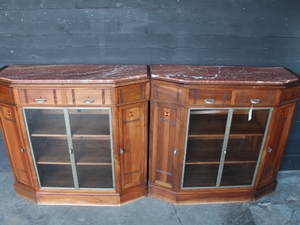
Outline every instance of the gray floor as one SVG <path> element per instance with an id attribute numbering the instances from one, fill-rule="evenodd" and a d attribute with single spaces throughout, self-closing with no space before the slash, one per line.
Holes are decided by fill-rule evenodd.
<path id="1" fill-rule="evenodd" d="M 272 194 L 256 202 L 250 203 L 218 204 L 190 205 L 181 206 L 169 204 L 153 198 L 149 197 L 140 200 L 120 207 L 95 207 L 73 206 L 40 206 L 19 197 L 15 195 L 13 187 L 13 176 L 8 166 L 8 162 L 3 144 L 0 143 L 0 225 L 54 225 L 99 224 L 108 225 L 112 224 L 133 225 L 190 225 L 200 224 L 206 225 L 229 224 L 246 225 L 250 225 L 254 224 L 259 225 L 285 225 L 283 224 L 292 225 L 300 224 L 300 171 L 280 172 L 278 178 L 278 185 L 276 191 Z"/>

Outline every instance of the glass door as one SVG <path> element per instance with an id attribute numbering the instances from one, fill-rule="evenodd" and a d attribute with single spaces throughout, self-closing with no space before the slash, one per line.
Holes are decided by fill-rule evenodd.
<path id="1" fill-rule="evenodd" d="M 109 109 L 88 109 L 69 109 L 68 112 L 70 124 L 70 133 L 71 139 L 70 148 L 73 155 L 74 153 L 79 188 L 114 188 L 113 180 L 112 151 L 110 117 L 110 113 Z"/>
<path id="2" fill-rule="evenodd" d="M 231 186 L 236 186 L 253 185 L 257 168 L 265 138 L 272 110 L 268 108 L 243 109 L 236 109 L 231 108 L 227 109 L 189 109 L 188 125 L 182 183 L 182 188 L 220 187 Z"/>
<path id="3" fill-rule="evenodd" d="M 71 160 L 69 152 L 64 113 L 64 110 L 60 108 L 24 108 L 25 121 L 27 122 L 27 128 L 31 146 L 39 181 L 41 187 L 54 187 L 75 188 L 72 172 Z"/>
<path id="4" fill-rule="evenodd" d="M 216 186 L 220 164 L 220 159 L 222 151 L 228 115 L 228 109 L 222 110 L 190 110 L 189 115 L 189 119 L 187 139 L 184 174 L 183 187 L 212 187 Z"/>
<path id="5" fill-rule="evenodd" d="M 228 138 L 228 142 L 226 150 L 223 152 L 224 158 L 224 163 L 221 182 L 217 186 L 253 185 L 253 183 L 256 172 L 257 162 L 258 162 L 266 131 L 270 110 L 268 109 L 254 109 L 252 111 L 241 109 L 234 109 L 232 113 L 230 132 Z M 251 113 L 251 119 L 249 121 L 249 113 Z"/>
<path id="6" fill-rule="evenodd" d="M 59 188 L 73 188 L 77 189 L 84 188 L 99 188 L 110 189 L 114 188 L 112 153 L 112 139 L 110 119 L 110 108 L 86 108 L 82 109 L 68 108 L 29 108 L 25 107 L 23 110 L 34 160 L 39 181 L 40 187 Z"/>

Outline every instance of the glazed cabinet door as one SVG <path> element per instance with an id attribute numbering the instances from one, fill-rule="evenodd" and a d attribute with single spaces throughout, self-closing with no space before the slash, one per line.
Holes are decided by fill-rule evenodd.
<path id="1" fill-rule="evenodd" d="M 88 109 L 84 108 L 36 108 L 24 107 L 23 111 L 26 123 L 27 131 L 38 177 L 40 187 L 45 188 L 67 188 L 76 189 L 87 188 L 91 189 L 96 188 L 106 188 L 110 189 L 114 188 L 113 170 L 112 161 L 112 150 L 110 116 L 110 109 L 106 108 L 92 108 Z"/>
<path id="2" fill-rule="evenodd" d="M 147 134 L 148 102 L 141 102 L 143 103 L 132 104 L 124 106 L 119 107 L 119 139 L 120 147 L 119 151 L 120 155 L 121 177 L 121 183 L 122 189 L 124 189 L 140 185 L 146 183 L 147 159 Z"/>
<path id="3" fill-rule="evenodd" d="M 272 110 L 271 108 L 258 108 L 252 109 L 247 108 L 235 109 L 236 108 L 220 109 L 189 109 L 189 123 L 187 131 L 185 162 L 182 184 L 182 188 L 192 188 L 211 187 L 213 188 L 239 186 L 249 186 L 254 185 L 255 180 L 263 146 L 265 141 Z"/>
<path id="4" fill-rule="evenodd" d="M 23 143 L 24 143 L 22 137 L 19 132 L 19 128 L 17 124 L 17 113 L 15 107 L 11 106 L 1 106 L 1 126 L 3 130 L 3 133 L 8 153 L 13 170 L 16 181 L 18 181 L 31 186 L 32 183 L 30 171 L 29 160 L 28 152 Z"/>
<path id="5" fill-rule="evenodd" d="M 182 154 L 180 138 L 180 131 L 185 128 L 181 128 L 181 111 L 179 107 L 172 105 L 164 103 L 160 103 L 154 102 L 153 104 L 151 136 L 151 140 L 152 145 L 150 154 L 151 160 L 150 182 L 160 185 L 165 187 L 174 189 L 176 184 L 176 178 L 179 174 L 180 170 L 179 162 Z"/>
<path id="6" fill-rule="evenodd" d="M 287 141 L 290 129 L 293 121 L 292 118 L 293 118 L 297 103 L 291 103 L 291 104 L 280 106 L 274 113 L 272 125 L 272 132 L 270 140 L 264 151 L 263 158 L 262 174 L 259 185 L 261 187 L 271 182 L 275 181 L 281 162 L 281 161 Z"/>

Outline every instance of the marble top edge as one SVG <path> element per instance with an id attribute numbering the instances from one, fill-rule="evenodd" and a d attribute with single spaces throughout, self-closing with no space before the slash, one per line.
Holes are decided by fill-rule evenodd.
<path id="1" fill-rule="evenodd" d="M 156 79 L 165 80 L 174 82 L 190 84 L 205 83 L 237 84 L 274 85 L 279 85 L 291 83 L 299 80 L 299 77 L 294 74 L 288 70 L 282 67 L 264 67 L 242 66 L 206 66 L 184 65 L 154 65 L 150 66 L 151 74 L 151 78 Z"/>
<path id="2" fill-rule="evenodd" d="M 3 69 L 0 73 L 0 80 L 16 83 L 58 83 L 94 83 L 103 84 L 116 83 L 128 81 L 144 79 L 148 78 L 147 69 L 147 65 L 101 65 L 93 64 L 89 65 L 79 64 L 72 65 L 15 65 L 9 66 Z"/>

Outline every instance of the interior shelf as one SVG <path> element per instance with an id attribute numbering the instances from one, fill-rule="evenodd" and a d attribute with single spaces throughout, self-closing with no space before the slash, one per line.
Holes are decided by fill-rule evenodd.
<path id="1" fill-rule="evenodd" d="M 79 188 L 113 188 L 113 184 L 112 169 L 111 165 L 109 166 L 78 166 L 77 169 L 78 180 L 79 184 Z"/>
<path id="2" fill-rule="evenodd" d="M 216 187 L 216 183 L 217 179 L 219 165 L 185 165 L 185 169 L 183 185 L 184 188 L 210 187 Z M 254 173 L 255 168 L 255 164 L 250 164 L 245 163 L 243 164 L 229 164 L 224 166 L 223 171 L 221 182 L 220 186 L 236 186 L 251 185 Z"/>
<path id="3" fill-rule="evenodd" d="M 80 140 L 73 141 L 76 164 L 81 165 L 111 165 L 111 156 L 110 141 L 92 140 L 86 140 L 82 139 Z M 50 138 L 33 138 L 32 143 L 35 155 L 36 162 L 39 164 L 71 164 L 70 159 L 70 153 L 69 153 L 67 140 Z"/>
<path id="4" fill-rule="evenodd" d="M 41 187 L 53 187 L 70 188 L 74 188 L 74 183 L 72 174 L 71 165 L 51 165 L 37 164 L 38 168 L 41 185 Z"/>
<path id="5" fill-rule="evenodd" d="M 98 136 L 96 135 L 101 135 L 104 137 L 109 137 L 110 133 L 109 119 L 109 115 L 107 114 L 79 114 L 81 115 L 74 114 L 70 114 L 71 130 L 73 136 L 93 135 Z"/>
<path id="6" fill-rule="evenodd" d="M 219 165 L 186 165 L 185 168 L 183 187 L 215 187 L 216 185 L 217 178 Z"/>
<path id="7" fill-rule="evenodd" d="M 227 118 L 227 114 L 191 114 L 190 117 L 189 133 L 189 137 L 202 137 L 210 135 L 220 136 L 221 137 L 224 135 L 226 126 Z M 252 136 L 261 136 L 264 134 L 264 130 L 256 119 L 254 118 L 248 122 L 248 115 L 242 114 L 235 114 L 231 124 L 230 133 L 231 136 L 251 135 Z"/>
<path id="8" fill-rule="evenodd" d="M 197 140 L 189 140 L 188 142 L 186 158 L 186 164 L 219 164 L 220 162 L 223 140 L 207 139 L 209 140 L 203 139 L 199 139 Z M 255 151 L 250 145 L 249 141 L 245 139 L 230 139 L 227 148 L 226 154 L 225 163 L 238 163 L 243 162 L 254 163 L 258 160 L 259 149 Z"/>

